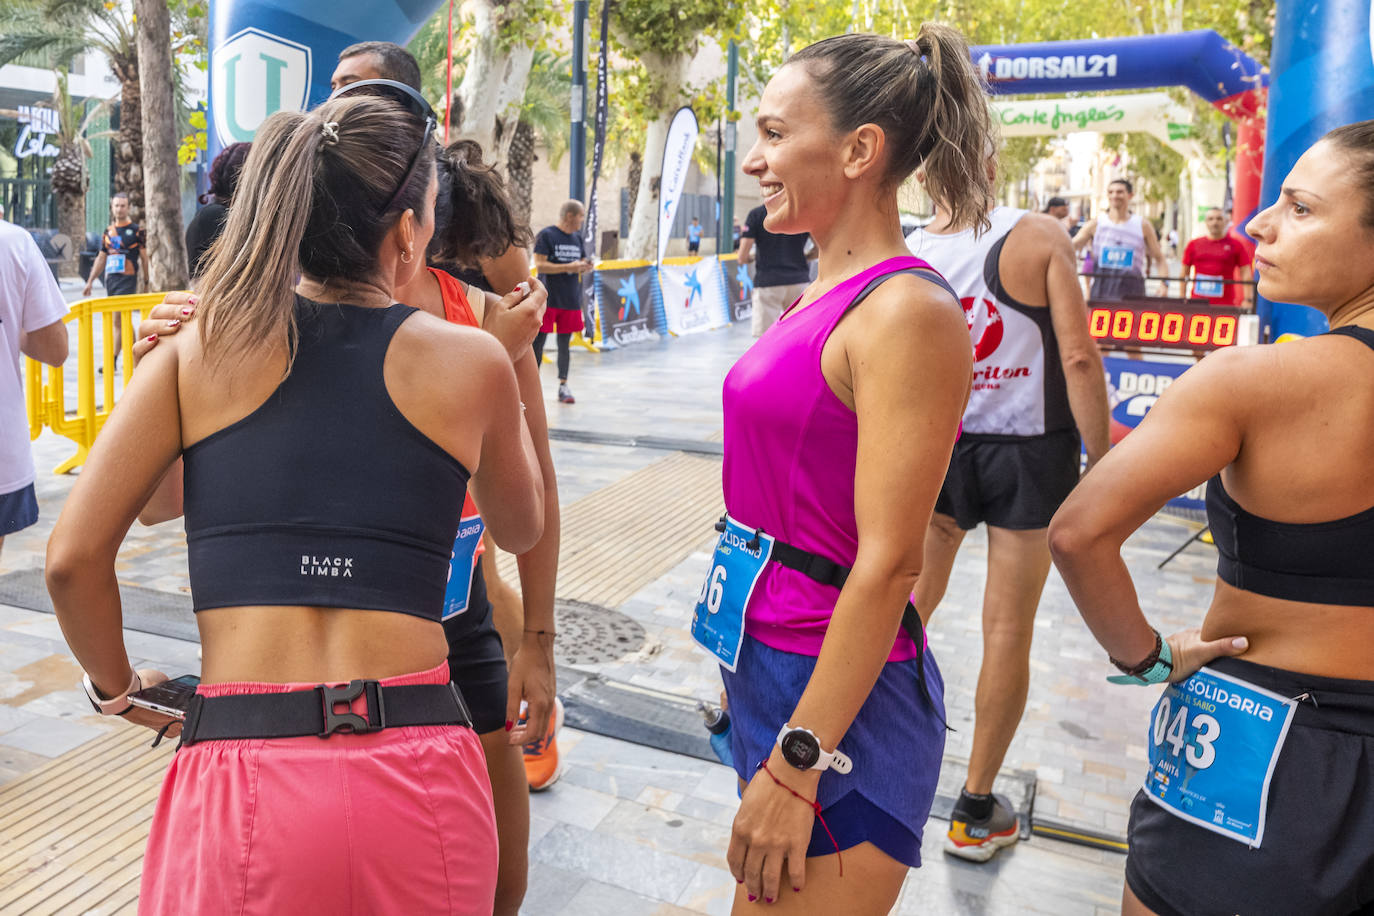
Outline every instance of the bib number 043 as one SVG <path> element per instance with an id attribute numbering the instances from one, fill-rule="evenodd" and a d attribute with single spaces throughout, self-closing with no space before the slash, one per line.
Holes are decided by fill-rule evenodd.
<path id="1" fill-rule="evenodd" d="M 1293 701 L 1227 673 L 1204 667 L 1185 681 L 1167 686 L 1155 707 L 1147 741 L 1150 767 L 1143 786 L 1147 797 L 1173 815 L 1201 827 L 1256 848 L 1263 841 L 1269 787 L 1296 705 Z"/>
<path id="2" fill-rule="evenodd" d="M 1191 727 L 1196 730 L 1191 741 L 1188 740 L 1189 718 L 1189 708 L 1181 706 L 1174 712 L 1169 699 L 1166 695 L 1161 700 L 1156 710 L 1152 737 L 1154 746 L 1158 748 L 1167 742 L 1171 749 L 1172 756 L 1177 757 L 1182 753 L 1188 765 L 1199 770 L 1209 769 L 1216 759 L 1215 743 L 1221 732 L 1221 726 L 1214 717 L 1206 713 L 1197 713 L 1191 720 Z"/>

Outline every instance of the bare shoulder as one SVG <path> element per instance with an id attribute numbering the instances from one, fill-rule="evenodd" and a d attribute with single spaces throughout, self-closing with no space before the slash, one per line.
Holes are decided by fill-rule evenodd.
<path id="1" fill-rule="evenodd" d="M 955 337 L 967 345 L 968 339 L 967 325 L 961 305 L 945 288 L 925 277 L 909 274 L 900 274 L 892 277 L 874 290 L 857 308 L 863 315 L 861 326 L 865 337 L 888 344 L 903 344 L 916 351 L 932 344 L 942 345 Z"/>
<path id="2" fill-rule="evenodd" d="M 1008 245 L 1031 245 L 1040 250 L 1051 252 L 1056 250 L 1071 251 L 1071 238 L 1061 223 L 1047 214 L 1035 213 L 1027 213 L 1014 225 L 1008 240 Z"/>
<path id="3" fill-rule="evenodd" d="M 422 364 L 425 370 L 440 373 L 445 377 L 452 372 L 469 378 L 510 360 L 496 339 L 478 328 L 455 324 L 418 310 L 400 325 L 393 340 L 393 345 L 403 348 L 408 361 Z"/>

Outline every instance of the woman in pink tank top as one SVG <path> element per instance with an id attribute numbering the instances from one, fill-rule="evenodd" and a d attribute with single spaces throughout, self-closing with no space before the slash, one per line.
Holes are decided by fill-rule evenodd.
<path id="1" fill-rule="evenodd" d="M 729 518 L 694 624 L 715 625 L 732 611 L 743 619 L 739 647 L 719 651 L 732 716 L 734 758 L 743 791 L 727 858 L 739 883 L 735 913 L 769 903 L 768 912 L 887 913 L 895 903 L 908 868 L 920 865 L 920 834 L 933 799 L 944 742 L 943 686 L 932 656 L 898 626 L 922 564 L 924 531 L 945 473 L 971 382 L 972 358 L 961 307 L 940 276 L 906 249 L 898 219 L 897 188 L 919 165 L 943 178 L 932 186 L 958 190 L 940 204 L 971 217 L 985 213 L 992 193 L 981 159 L 992 131 L 983 89 L 961 35 L 946 27 L 926 25 L 913 42 L 856 33 L 820 41 L 792 57 L 768 84 L 759 107 L 757 140 L 742 168 L 761 182 L 769 232 L 810 234 L 819 249 L 819 278 L 737 363 L 725 381 L 724 495 Z M 771 559 L 738 565 L 762 543 L 771 543 Z M 725 586 L 744 578 L 753 585 L 738 601 Z"/>

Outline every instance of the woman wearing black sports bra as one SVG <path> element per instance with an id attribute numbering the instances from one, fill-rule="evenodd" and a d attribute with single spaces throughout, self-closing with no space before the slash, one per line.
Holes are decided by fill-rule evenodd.
<path id="1" fill-rule="evenodd" d="M 496 875 L 496 838 L 483 755 L 460 694 L 450 684 L 440 617 L 456 519 L 468 484 L 477 492 L 496 542 L 518 554 L 538 541 L 543 513 L 538 463 L 521 415 L 512 362 L 495 338 L 393 303 L 392 290 L 421 268 L 434 223 L 433 121 L 377 97 L 344 97 L 306 113 L 275 113 L 258 131 L 224 235 L 209 256 L 197 332 L 168 338 L 146 356 L 95 445 L 49 542 L 47 576 L 55 607 L 97 710 L 160 729 L 167 719 L 127 707 L 127 693 L 164 675 L 132 671 L 122 638 L 114 562 L 120 540 L 168 467 L 183 453 L 188 561 L 204 656 L 203 679 L 158 801 L 145 859 L 140 902 L 141 913 L 337 912 L 490 914 Z"/>
<path id="2" fill-rule="evenodd" d="M 1246 229 L 1257 241 L 1258 290 L 1269 300 L 1309 305 L 1326 315 L 1333 332 L 1297 342 L 1218 351 L 1185 374 L 1154 406 L 1145 420 L 1083 480 L 1056 516 L 1049 531 L 1054 558 L 1086 622 L 1131 683 L 1169 683 L 1150 722 L 1147 783 L 1132 805 L 1123 910 L 1128 914 L 1374 913 L 1374 474 L 1374 133 L 1374 120 L 1335 129 L 1302 156 L 1286 178 L 1278 202 L 1254 218 Z M 1220 556 L 1214 597 L 1200 630 L 1184 630 L 1161 642 L 1146 621 L 1120 553 L 1121 544 L 1171 497 L 1208 480 L 1208 515 Z"/>

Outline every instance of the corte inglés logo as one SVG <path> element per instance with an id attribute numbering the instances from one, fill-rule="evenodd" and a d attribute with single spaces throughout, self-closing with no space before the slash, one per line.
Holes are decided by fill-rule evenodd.
<path id="1" fill-rule="evenodd" d="M 211 106 L 217 133 L 222 145 L 252 140 L 258 128 L 267 117 L 280 110 L 304 110 L 307 106 L 312 64 L 311 48 L 256 28 L 248 28 L 236 33 L 212 52 L 212 93 Z"/>

